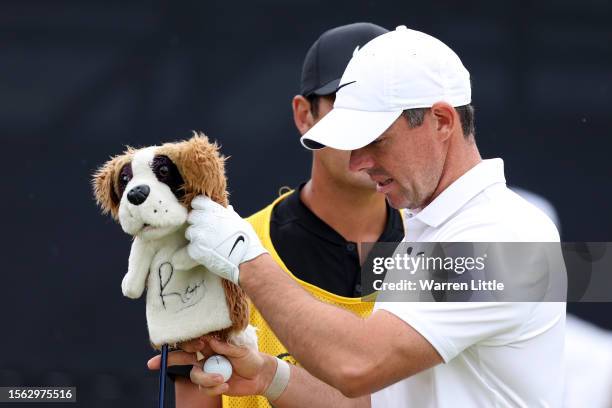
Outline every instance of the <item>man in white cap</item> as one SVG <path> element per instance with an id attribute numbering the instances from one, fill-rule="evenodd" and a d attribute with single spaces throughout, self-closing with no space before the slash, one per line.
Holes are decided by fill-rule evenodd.
<path id="1" fill-rule="evenodd" d="M 229 208 L 223 208 L 203 196 L 193 201 L 188 232 L 190 255 L 213 272 L 242 286 L 276 334 L 307 371 L 350 397 L 372 394 L 372 405 L 381 407 L 532 406 L 559 406 L 561 399 L 565 303 L 511 302 L 377 302 L 372 315 L 365 319 L 315 300 L 282 272 L 260 244 L 250 225 Z M 333 110 L 301 138 L 307 148 L 329 147 L 351 151 L 350 167 L 355 171 L 366 171 L 393 207 L 407 209 L 406 241 L 435 242 L 559 242 L 558 232 L 548 217 L 506 187 L 502 159 L 482 160 L 474 140 L 470 78 L 457 55 L 438 39 L 402 26 L 369 42 L 353 56 L 342 77 Z M 287 401 L 300 405 L 316 398 L 316 386 L 305 381 L 299 367 L 288 368 L 285 363 L 272 357 L 210 341 L 210 345 L 190 344 L 185 349 L 210 348 L 231 357 L 235 375 L 228 383 L 211 374 L 192 370 L 192 381 L 202 385 L 210 393 L 273 393 L 277 398 L 275 405 L 282 406 Z"/>

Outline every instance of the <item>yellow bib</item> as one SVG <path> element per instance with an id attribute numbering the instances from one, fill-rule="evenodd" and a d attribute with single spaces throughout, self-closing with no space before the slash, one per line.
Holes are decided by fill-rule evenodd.
<path id="1" fill-rule="evenodd" d="M 320 300 L 346 309 L 362 317 L 366 317 L 372 312 L 373 302 L 362 302 L 360 298 L 351 298 L 336 295 L 295 277 L 287 268 L 275 249 L 270 237 L 270 222 L 272 211 L 275 205 L 294 191 L 289 191 L 278 198 L 272 203 L 260 211 L 249 217 L 248 221 L 252 224 L 262 243 L 274 259 L 290 277 L 294 279 L 314 296 Z M 296 365 L 295 359 L 288 352 L 269 327 L 257 309 L 251 304 L 250 324 L 258 328 L 258 345 L 260 351 L 276 356 Z M 258 396 L 240 397 L 229 397 L 222 395 L 223 408 L 271 408 L 270 404 L 266 398 Z"/>

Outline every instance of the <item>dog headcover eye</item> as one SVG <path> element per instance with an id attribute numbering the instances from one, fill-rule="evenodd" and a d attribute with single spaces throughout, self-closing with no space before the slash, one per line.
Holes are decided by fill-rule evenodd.
<path id="1" fill-rule="evenodd" d="M 93 176 L 92 183 L 95 197 L 98 204 L 104 213 L 110 213 L 117 220 L 120 201 L 123 192 L 127 184 L 132 177 L 131 161 L 133 156 L 134 150 L 128 147 L 124 154 L 112 158 L 103 165 L 97 169 Z"/>
<path id="2" fill-rule="evenodd" d="M 165 155 L 156 155 L 151 163 L 151 167 L 157 179 L 168 186 L 179 201 L 184 195 L 184 181 L 177 167 L 169 157 Z"/>
<path id="3" fill-rule="evenodd" d="M 172 187 L 178 182 L 169 179 L 178 180 L 175 175 L 180 177 L 180 185 L 174 194 L 181 197 L 181 201 L 188 209 L 193 198 L 202 194 L 223 205 L 227 205 L 228 199 L 224 167 L 225 158 L 219 153 L 219 148 L 215 143 L 211 143 L 204 134 L 195 133 L 191 139 L 175 143 L 165 144 L 158 149 L 152 167 L 158 179 Z M 162 176 L 166 169 L 162 169 L 163 165 L 167 165 L 169 171 L 168 176 Z"/>
<path id="4" fill-rule="evenodd" d="M 132 178 L 133 178 L 133 174 L 132 170 L 131 163 L 126 163 L 122 168 L 119 174 L 118 181 L 118 195 L 120 198 L 123 194 L 127 185 Z"/>

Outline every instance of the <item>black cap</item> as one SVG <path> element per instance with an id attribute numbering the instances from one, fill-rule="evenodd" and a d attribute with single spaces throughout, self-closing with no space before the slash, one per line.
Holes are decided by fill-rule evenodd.
<path id="1" fill-rule="evenodd" d="M 388 32 L 387 29 L 371 23 L 355 23 L 331 29 L 325 32 L 316 40 L 307 53 L 303 64 L 301 82 L 301 93 L 304 97 L 312 94 L 321 95 L 333 94 L 336 90 L 343 73 L 351 58 L 355 49 L 363 46 L 375 37 Z"/>

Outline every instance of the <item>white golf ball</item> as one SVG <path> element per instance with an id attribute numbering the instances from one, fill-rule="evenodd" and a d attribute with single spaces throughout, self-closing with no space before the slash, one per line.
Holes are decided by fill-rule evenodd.
<path id="1" fill-rule="evenodd" d="M 224 382 L 228 381 L 232 374 L 232 367 L 230 361 L 226 357 L 219 355 L 213 355 L 204 362 L 203 369 L 204 372 L 212 374 L 219 374 L 223 376 Z"/>

